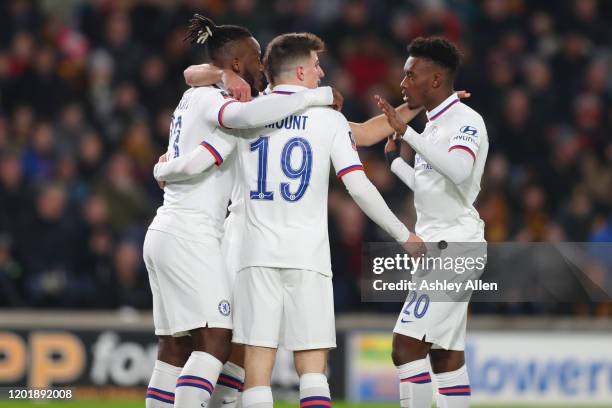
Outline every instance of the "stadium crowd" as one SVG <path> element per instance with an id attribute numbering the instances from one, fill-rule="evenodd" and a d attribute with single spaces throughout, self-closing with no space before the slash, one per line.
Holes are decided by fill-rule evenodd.
<path id="1" fill-rule="evenodd" d="M 484 116 L 492 144 L 478 204 L 488 241 L 551 241 L 612 242 L 612 83 L 611 79 L 612 3 L 603 1 L 451 0 L 394 1 L 390 0 L 191 0 L 187 1 L 141 0 L 42 1 L 10 0 L 0 2 L 0 307 L 151 308 L 151 298 L 141 254 L 145 230 L 163 196 L 152 176 L 152 166 L 167 147 L 169 118 L 184 89 L 183 70 L 190 64 L 203 62 L 203 54 L 183 41 L 187 19 L 197 10 L 218 22 L 246 25 L 263 46 L 278 33 L 309 30 L 323 37 L 329 50 L 321 58 L 327 81 L 345 95 L 344 113 L 351 121 L 362 121 L 379 113 L 371 95 L 378 93 L 400 104 L 399 84 L 406 55 L 405 47 L 415 36 L 442 35 L 460 45 L 465 59 L 456 83 L 473 94 L 466 102 Z M 397 305 L 362 305 L 359 292 L 362 242 L 388 239 L 360 210 L 335 180 L 330 193 L 330 234 L 337 313 L 368 308 L 397 312 Z M 412 228 L 415 220 L 411 192 L 387 169 L 381 144 L 359 150 L 368 175 L 395 211 Z M 608 306 L 569 311 L 612 315 Z M 540 309 L 520 307 L 507 310 L 523 313 Z M 422 128 L 425 118 L 421 114 L 416 122 Z"/>

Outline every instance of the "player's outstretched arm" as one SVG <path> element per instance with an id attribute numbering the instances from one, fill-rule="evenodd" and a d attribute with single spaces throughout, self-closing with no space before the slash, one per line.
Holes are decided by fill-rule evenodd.
<path id="1" fill-rule="evenodd" d="M 390 135 L 395 130 L 388 124 L 386 115 L 382 114 L 372 118 L 365 122 L 360 123 L 350 122 L 351 129 L 356 142 L 358 146 L 370 146 L 379 142 Z M 394 109 L 398 116 L 406 124 L 415 118 L 424 108 L 410 109 L 405 103 Z M 472 95 L 465 90 L 457 91 L 458 98 L 468 98 Z"/>
<path id="2" fill-rule="evenodd" d="M 252 99 L 250 86 L 246 81 L 233 71 L 219 68 L 211 64 L 190 65 L 184 72 L 184 77 L 187 84 L 191 86 L 208 86 L 222 82 L 224 87 L 233 97 L 241 102 L 247 102 Z"/>
<path id="3" fill-rule="evenodd" d="M 287 95 L 263 95 L 247 103 L 241 103 L 235 100 L 229 100 L 222 105 L 215 116 L 220 126 L 231 129 L 247 129 L 261 127 L 281 120 L 292 114 L 311 106 L 331 106 L 334 102 L 334 96 L 331 87 L 326 86 L 313 89 L 309 89 Z"/>
<path id="4" fill-rule="evenodd" d="M 385 115 L 381 114 L 361 123 L 349 122 L 353 136 L 358 146 L 370 146 L 383 140 L 391 134 L 393 130 L 388 123 Z M 408 123 L 422 111 L 422 108 L 418 108 L 414 110 L 409 109 L 407 104 L 403 104 L 396 108 L 397 114 L 401 117 L 404 123 Z"/>
<path id="5" fill-rule="evenodd" d="M 390 235 L 394 239 L 398 242 L 403 243 L 407 241 L 410 235 L 408 228 L 393 214 L 378 191 L 367 177 L 363 171 L 354 171 L 342 176 L 342 180 L 348 191 L 351 196 L 366 215 Z"/>
<path id="6" fill-rule="evenodd" d="M 422 240 L 415 234 L 410 232 L 406 226 L 393 214 L 378 191 L 366 176 L 363 171 L 354 171 L 343 176 L 342 179 L 349 193 L 364 213 L 391 236 L 395 240 L 400 243 L 414 256 L 418 256 L 425 253 L 425 247 Z"/>
<path id="7" fill-rule="evenodd" d="M 407 227 L 393 214 L 378 191 L 366 176 L 361 163 L 356 149 L 351 140 L 351 131 L 348 123 L 342 115 L 337 114 L 338 126 L 333 137 L 331 153 L 331 158 L 338 177 L 343 181 L 349 193 L 364 213 L 398 242 L 403 244 L 410 253 L 416 256 L 421 252 L 422 241 L 415 234 L 411 234 Z"/>

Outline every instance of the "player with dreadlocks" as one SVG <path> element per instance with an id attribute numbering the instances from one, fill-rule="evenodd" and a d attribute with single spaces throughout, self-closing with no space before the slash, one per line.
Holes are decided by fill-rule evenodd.
<path id="1" fill-rule="evenodd" d="M 230 196 L 237 197 L 234 193 L 235 155 L 231 154 L 235 141 L 230 129 L 254 128 L 273 123 L 309 106 L 331 105 L 333 101 L 332 89 L 328 87 L 306 90 L 281 99 L 263 97 L 247 103 L 242 103 L 230 97 L 221 84 L 189 89 L 184 93 L 172 116 L 165 167 L 155 166 L 156 179 L 168 182 L 164 190 L 164 200 L 146 234 L 143 253 L 153 295 L 153 313 L 156 334 L 159 338 L 158 356 L 146 396 L 146 407 L 207 407 L 217 383 L 218 405 L 231 406 L 235 403 L 244 373 L 236 364 L 225 364 L 231 351 L 232 308 L 232 280 L 224 260 L 233 257 L 222 253 L 221 242 Z M 212 63 L 238 75 L 249 84 L 254 91 L 261 91 L 264 83 L 259 44 L 245 27 L 230 25 L 216 25 L 206 17 L 195 15 L 190 22 L 187 39 L 193 44 L 205 45 Z M 232 200 L 230 211 L 241 207 L 237 201 Z M 164 172 L 173 175 L 166 178 Z"/>

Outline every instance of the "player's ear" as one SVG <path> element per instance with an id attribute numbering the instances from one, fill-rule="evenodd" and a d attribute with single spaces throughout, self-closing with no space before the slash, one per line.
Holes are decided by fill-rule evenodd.
<path id="1" fill-rule="evenodd" d="M 442 74 L 438 72 L 437 72 L 433 74 L 432 86 L 433 88 L 437 88 L 440 87 L 443 81 Z"/>
<path id="2" fill-rule="evenodd" d="M 233 58 L 231 66 L 233 72 L 240 74 L 242 73 L 242 66 L 241 61 L 237 58 Z"/>
<path id="3" fill-rule="evenodd" d="M 297 78 L 301 81 L 303 81 L 305 76 L 304 71 L 304 67 L 302 66 L 297 66 L 296 69 L 296 74 Z"/>

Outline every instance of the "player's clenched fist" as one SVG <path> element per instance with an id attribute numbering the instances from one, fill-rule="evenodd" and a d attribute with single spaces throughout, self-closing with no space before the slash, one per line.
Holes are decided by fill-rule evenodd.
<path id="1" fill-rule="evenodd" d="M 407 241 L 403 244 L 404 248 L 408 251 L 411 256 L 415 258 L 424 255 L 426 252 L 426 247 L 422 239 L 415 234 L 416 233 L 411 233 Z"/>
<path id="2" fill-rule="evenodd" d="M 397 134 L 402 135 L 406 132 L 407 126 L 403 121 L 395 109 L 385 99 L 378 95 L 375 95 L 374 97 L 379 108 L 385 115 L 389 124 L 394 130 Z"/>

